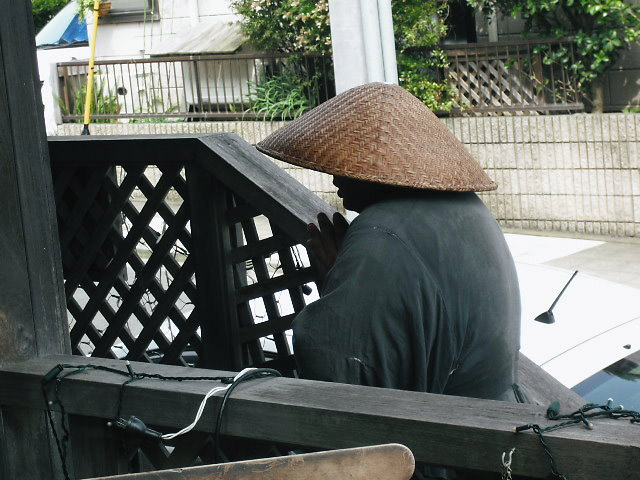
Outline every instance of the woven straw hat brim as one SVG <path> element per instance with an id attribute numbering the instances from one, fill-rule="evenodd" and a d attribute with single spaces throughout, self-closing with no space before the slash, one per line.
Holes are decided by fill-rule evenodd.
<path id="1" fill-rule="evenodd" d="M 448 191 L 493 191 L 497 186 L 448 128 L 419 100 L 399 86 L 379 83 L 370 83 L 349 90 L 329 100 L 287 124 L 257 144 L 258 150 L 272 157 L 293 164 L 333 175 L 397 186 Z"/>

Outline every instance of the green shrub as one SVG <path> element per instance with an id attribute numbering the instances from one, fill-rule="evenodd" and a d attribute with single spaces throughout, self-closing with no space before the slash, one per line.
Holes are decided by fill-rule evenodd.
<path id="1" fill-rule="evenodd" d="M 276 74 L 257 82 L 248 82 L 250 93 L 250 101 L 251 105 L 248 111 L 260 115 L 265 120 L 284 119 L 288 120 L 297 118 L 315 106 L 315 101 L 317 93 L 310 82 L 301 81 L 301 77 L 290 67 L 285 67 L 282 73 Z M 307 92 L 312 93 L 307 96 Z"/>
<path id="2" fill-rule="evenodd" d="M 121 108 L 118 102 L 117 95 L 108 91 L 105 94 L 104 82 L 98 77 L 94 78 L 93 97 L 91 108 L 91 112 L 92 116 L 96 114 L 118 114 Z M 70 109 L 67 108 L 63 100 L 58 97 L 56 98 L 64 115 L 83 115 L 86 96 L 87 83 L 85 80 L 75 92 Z M 113 123 L 116 119 L 92 119 L 92 123 Z M 82 119 L 73 121 L 76 123 L 82 123 Z"/>
<path id="3" fill-rule="evenodd" d="M 70 0 L 32 0 L 32 12 L 35 32 L 39 32 L 65 5 L 66 7 Z"/>

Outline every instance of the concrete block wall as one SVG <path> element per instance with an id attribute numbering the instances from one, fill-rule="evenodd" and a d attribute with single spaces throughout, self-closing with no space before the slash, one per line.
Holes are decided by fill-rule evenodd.
<path id="1" fill-rule="evenodd" d="M 615 113 L 536 116 L 468 117 L 443 119 L 448 126 L 500 186 L 497 191 L 480 195 L 503 226 L 515 229 L 628 237 L 640 237 L 640 114 L 623 114 Z M 91 127 L 92 134 L 207 133 L 233 131 L 254 144 L 282 125 L 278 122 L 182 122 L 178 123 L 96 124 Z M 336 195 L 330 176 L 296 167 L 282 162 L 276 162 L 290 174 L 333 206 L 342 210 L 341 201 Z M 80 125 L 60 125 L 59 134 L 79 134 Z"/>
<path id="2" fill-rule="evenodd" d="M 598 235 L 640 237 L 640 114 L 577 114 L 571 115 L 453 118 L 444 121 L 500 186 L 496 192 L 485 193 L 480 195 L 503 225 L 511 228 L 542 231 L 573 232 Z"/>

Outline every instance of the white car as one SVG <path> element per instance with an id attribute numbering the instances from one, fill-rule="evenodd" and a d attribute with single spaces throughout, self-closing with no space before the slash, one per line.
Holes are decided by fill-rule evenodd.
<path id="1" fill-rule="evenodd" d="M 522 302 L 521 352 L 562 383 L 593 403 L 606 403 L 608 398 L 613 398 L 616 404 L 622 403 L 626 408 L 640 410 L 640 300 L 640 290 L 582 273 L 578 273 L 553 309 L 554 323 L 548 325 L 534 320 L 538 315 L 548 310 L 574 272 L 567 270 L 544 265 L 548 258 L 535 258 L 523 251 L 522 242 L 537 242 L 518 235 L 506 235 L 514 256 L 519 278 Z M 548 239 L 548 243 L 552 244 L 564 239 Z"/>

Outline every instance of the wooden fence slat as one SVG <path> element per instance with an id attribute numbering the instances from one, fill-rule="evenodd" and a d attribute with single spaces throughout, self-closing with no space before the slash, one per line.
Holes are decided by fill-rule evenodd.
<path id="1" fill-rule="evenodd" d="M 316 216 L 320 211 L 333 216 L 334 210 L 318 197 L 312 194 L 302 185 L 276 165 L 235 134 L 220 134 L 198 137 L 203 153 L 196 158 L 204 169 L 212 174 L 234 192 L 272 221 L 278 223 L 281 229 L 287 232 L 291 237 L 300 241 L 308 239 L 307 224 L 316 221 Z M 218 157 L 218 161 L 214 161 L 212 154 Z"/>
<path id="2" fill-rule="evenodd" d="M 278 235 L 273 235 L 275 236 L 260 240 L 256 240 L 251 243 L 235 248 L 230 251 L 230 259 L 232 263 L 239 263 L 254 258 L 258 258 L 267 256 L 278 251 L 286 240 L 285 237 Z M 244 220 L 243 224 L 248 220 Z"/>
<path id="3" fill-rule="evenodd" d="M 75 192 L 77 200 L 75 207 L 71 210 L 71 214 L 66 218 L 64 223 L 60 227 L 61 234 L 60 241 L 61 249 L 65 249 L 71 240 L 76 235 L 77 231 L 81 226 L 86 215 L 101 191 L 101 186 L 110 167 L 95 168 L 91 170 L 85 169 L 81 171 L 88 174 L 88 178 L 82 178 L 83 182 Z M 73 179 L 79 183 L 79 179 L 76 174 Z"/>
<path id="4" fill-rule="evenodd" d="M 108 236 L 113 224 L 114 220 L 120 213 L 123 206 L 135 188 L 136 181 L 143 174 L 144 168 L 142 165 L 129 170 L 127 175 L 118 190 L 119 195 L 113 198 L 109 207 L 92 233 L 90 241 L 85 245 L 85 249 L 76 262 L 73 269 L 68 274 L 65 283 L 65 296 L 68 298 L 73 295 L 81 278 L 86 275 L 96 252 Z M 113 265 L 109 267 L 113 270 Z"/>
<path id="5" fill-rule="evenodd" d="M 291 328 L 292 322 L 296 315 L 297 314 L 292 314 L 280 317 L 273 320 L 258 323 L 248 327 L 241 327 L 239 333 L 239 341 L 242 343 L 267 336 L 275 332 L 283 332 Z"/>
<path id="6" fill-rule="evenodd" d="M 289 274 L 286 276 L 281 276 L 270 279 L 263 282 L 251 285 L 238 289 L 236 299 L 238 303 L 244 302 L 264 295 L 270 292 L 285 290 L 298 285 L 315 281 L 317 274 L 312 268 L 306 267 Z"/>
<path id="7" fill-rule="evenodd" d="M 228 210 L 225 215 L 226 220 L 229 224 L 233 223 L 237 223 L 243 220 L 254 217 L 258 216 L 262 213 L 255 207 L 246 203 L 242 203 Z"/>
<path id="8" fill-rule="evenodd" d="M 179 332 L 173 340 L 167 351 L 163 352 L 162 364 L 172 365 L 176 363 L 183 352 L 190 342 L 193 342 L 194 337 L 197 337 L 197 330 L 200 326 L 200 317 L 198 314 L 198 308 L 197 304 L 184 325 L 181 327 Z M 200 354 L 205 347 L 201 337 L 200 340 L 196 345 Z"/>
<path id="9" fill-rule="evenodd" d="M 186 214 L 175 217 L 153 250 L 149 258 L 140 271 L 136 273 L 135 281 L 130 287 L 127 295 L 123 297 L 123 301 L 102 338 L 103 343 L 101 347 L 96 346 L 95 355 L 100 356 L 104 348 L 109 348 L 115 339 L 118 332 L 126 322 L 131 314 L 140 304 L 140 300 L 151 284 L 155 284 L 158 291 L 153 295 L 157 298 L 166 294 L 165 290 L 158 282 L 155 276 L 158 269 L 162 266 L 180 231 L 186 222 Z M 188 281 L 187 277 L 183 282 L 174 286 L 181 289 L 179 293 L 183 290 L 182 285 Z M 129 255 L 134 256 L 137 255 L 134 249 Z"/>
<path id="10" fill-rule="evenodd" d="M 190 193 L 191 224 L 193 244 L 191 254 L 195 259 L 196 284 L 198 288 L 196 303 L 197 307 L 191 315 L 198 317 L 201 330 L 202 344 L 199 360 L 201 366 L 212 368 L 241 368 L 241 348 L 237 341 L 238 331 L 237 309 L 234 300 L 234 270 L 227 257 L 231 247 L 230 233 L 223 221 L 224 213 L 230 206 L 229 192 L 225 187 L 197 163 L 186 165 L 186 178 Z"/>
<path id="11" fill-rule="evenodd" d="M 135 247 L 146 227 L 154 216 L 157 204 L 164 198 L 171 185 L 172 176 L 178 175 L 178 171 L 175 167 L 171 175 L 165 173 L 158 183 L 158 187 L 152 196 L 148 199 L 138 217 L 137 223 L 132 226 L 127 235 L 117 246 L 117 253 L 106 269 L 103 279 L 99 282 L 94 295 L 89 301 L 83 310 L 84 321 L 90 321 L 98 310 L 100 302 L 107 294 L 111 287 L 110 280 L 122 271 L 130 254 Z M 105 218 L 96 229 L 91 243 L 87 245 L 87 251 L 82 254 L 76 265 L 79 272 L 86 271 L 87 258 L 91 260 L 91 251 L 101 244 L 109 233 L 110 224 L 105 223 L 113 216 L 105 213 Z M 124 190 L 123 194 L 131 189 L 125 198 L 113 199 L 112 204 L 109 208 L 109 212 L 117 214 L 121 211 L 135 185 L 129 185 L 124 189 L 125 182 L 130 178 L 128 174 L 119 190 Z M 78 274 L 74 275 L 70 272 L 65 287 L 68 297 L 75 288 L 73 282 Z M 115 327 L 109 326 L 103 337 L 115 339 L 114 335 Z M 78 339 L 75 327 L 71 332 L 72 344 Z M 136 167 L 134 183 L 143 171 Z"/>
<path id="12" fill-rule="evenodd" d="M 156 332 L 158 332 L 161 324 L 165 321 L 170 311 L 174 306 L 176 300 L 184 290 L 183 286 L 193 276 L 194 268 L 191 255 L 187 259 L 180 270 L 178 275 L 174 278 L 172 283 L 159 299 L 148 321 L 136 338 L 134 346 L 130 350 L 128 354 L 128 358 L 135 359 L 147 349 L 151 340 L 155 338 Z M 167 345 L 159 346 L 162 352 L 166 350 L 170 347 L 170 341 Z M 184 326 L 184 324 L 179 325 L 180 331 Z"/>
<path id="13" fill-rule="evenodd" d="M 261 255 L 252 258 L 253 266 L 257 281 L 257 285 L 263 284 L 271 279 L 264 257 Z M 267 323 L 280 317 L 278 305 L 273 291 L 270 291 L 261 296 L 268 318 Z M 244 233 L 247 240 L 247 244 L 251 245 L 259 242 L 258 232 L 253 218 L 241 222 Z M 285 335 L 280 332 L 273 332 L 273 336 L 276 347 L 279 354 L 287 355 L 291 353 Z M 248 287 L 240 287 L 245 290 Z"/>

